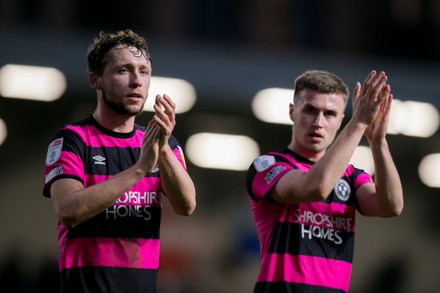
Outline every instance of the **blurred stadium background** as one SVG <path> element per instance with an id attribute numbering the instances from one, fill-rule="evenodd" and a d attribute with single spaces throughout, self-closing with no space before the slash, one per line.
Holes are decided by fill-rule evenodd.
<path id="1" fill-rule="evenodd" d="M 405 131 L 428 119 L 427 112 L 437 114 L 440 106 L 440 2 L 436 0 L 365 0 L 353 1 L 331 0 L 256 0 L 179 0 L 122 1 L 46 0 L 0 0 L 0 286 L 16 292 L 57 292 L 57 251 L 55 219 L 50 200 L 42 197 L 43 167 L 47 145 L 57 127 L 90 114 L 95 105 L 95 94 L 88 85 L 86 70 L 86 49 L 97 32 L 131 28 L 146 37 L 153 59 L 153 76 L 184 80 L 192 86 L 196 99 L 188 111 L 178 114 L 175 134 L 188 153 L 187 163 L 198 190 L 198 208 L 191 218 L 174 217 L 165 202 L 162 230 L 162 253 L 158 292 L 212 293 L 251 292 L 257 275 L 259 262 L 258 244 L 245 187 L 245 172 L 242 168 L 203 166 L 196 161 L 203 150 L 194 150 L 201 142 L 190 144 L 191 138 L 200 133 L 226 134 L 249 138 L 258 148 L 235 146 L 221 154 L 227 148 L 215 149 L 216 155 L 226 160 L 285 147 L 290 139 L 290 125 L 264 122 L 255 113 L 252 105 L 256 94 L 267 88 L 292 89 L 294 77 L 308 69 L 325 69 L 340 75 L 351 89 L 372 69 L 387 71 L 396 100 L 431 106 L 420 112 L 396 110 L 398 132 L 389 134 L 389 142 L 404 185 L 405 209 L 400 217 L 386 220 L 358 217 L 357 237 L 351 293 L 434 293 L 440 290 L 439 266 L 440 258 L 440 194 L 435 180 L 440 181 L 440 164 L 435 161 L 427 179 L 422 176 L 422 162 L 440 152 L 440 136 L 437 116 L 433 118 L 434 126 L 428 135 L 418 135 L 429 126 L 422 126 L 408 135 Z M 51 77 L 48 87 L 66 84 L 59 97 L 49 102 L 9 97 L 6 91 L 7 64 L 54 68 L 61 73 L 61 81 Z M 146 110 L 137 120 L 146 124 L 152 113 Z M 27 88 L 32 81 L 21 76 L 19 88 Z"/>

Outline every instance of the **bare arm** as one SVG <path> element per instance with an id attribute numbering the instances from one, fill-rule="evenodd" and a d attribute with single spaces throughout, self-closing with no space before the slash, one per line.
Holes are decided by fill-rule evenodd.
<path id="1" fill-rule="evenodd" d="M 196 194 L 194 185 L 189 175 L 173 153 L 169 146 L 165 146 L 161 151 L 160 156 L 159 166 L 161 174 L 162 184 L 163 188 L 172 207 L 176 214 L 187 216 L 191 215 L 194 211 L 196 206 Z"/>
<path id="2" fill-rule="evenodd" d="M 386 135 L 389 118 L 389 114 L 391 109 L 392 95 L 390 94 L 381 106 L 379 113 L 374 123 L 370 125 L 365 134 L 367 138 L 372 151 L 375 168 L 375 184 L 369 184 L 360 188 L 357 193 L 359 205 L 359 211 L 364 215 L 369 216 L 388 217 L 400 215 L 403 209 L 404 204 L 402 187 L 399 174 L 392 158 L 386 139 Z"/>
<path id="3" fill-rule="evenodd" d="M 290 171 L 282 177 L 271 191 L 271 195 L 275 200 L 288 203 L 320 201 L 326 198 L 329 194 L 346 169 L 352 155 L 362 136 L 366 126 L 349 122 L 340 134 L 334 143 L 322 158 L 316 162 L 308 172 L 304 172 L 296 169 Z"/>
<path id="4" fill-rule="evenodd" d="M 375 118 L 378 112 L 381 103 L 388 95 L 390 90 L 386 82 L 387 78 L 384 72 L 377 74 L 373 70 L 368 76 L 362 86 L 358 82 L 353 93 L 353 113 L 352 117 L 332 145 L 325 153 L 312 167 L 308 172 L 303 172 L 299 170 L 293 170 L 285 174 L 278 182 L 271 192 L 271 196 L 276 200 L 283 202 L 300 202 L 319 201 L 325 199 L 329 194 L 346 169 L 354 152 L 367 128 Z"/>
<path id="5" fill-rule="evenodd" d="M 175 103 L 166 95 L 162 96 L 158 95 L 154 107 L 157 115 L 154 118 L 161 127 L 162 135 L 160 142 L 159 166 L 163 188 L 173 209 L 177 214 L 187 216 L 191 215 L 194 211 L 196 207 L 196 193 L 194 184 L 188 173 L 181 164 L 173 153 L 172 150 L 168 144 L 168 141 L 176 123 L 175 120 Z"/>
<path id="6" fill-rule="evenodd" d="M 148 125 L 146 133 L 143 139 L 143 143 L 139 159 L 136 164 L 111 178 L 98 184 L 84 188 L 81 182 L 73 179 L 61 179 L 53 183 L 51 187 L 51 195 L 53 202 L 55 211 L 61 223 L 67 227 L 72 228 L 85 221 L 95 216 L 113 204 L 123 193 L 127 191 L 140 180 L 149 172 L 151 172 L 157 163 L 158 157 L 158 146 L 160 129 L 157 124 L 152 121 Z"/>

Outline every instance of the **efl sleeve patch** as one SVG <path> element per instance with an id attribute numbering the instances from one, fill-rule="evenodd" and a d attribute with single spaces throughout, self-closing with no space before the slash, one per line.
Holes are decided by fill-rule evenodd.
<path id="1" fill-rule="evenodd" d="M 46 165 L 49 166 L 50 166 L 57 162 L 61 155 L 61 153 L 63 145 L 63 138 L 58 138 L 53 141 L 52 141 L 48 147 L 48 149 L 46 159 Z"/>
<path id="2" fill-rule="evenodd" d="M 270 155 L 264 155 L 259 157 L 254 160 L 253 164 L 257 172 L 261 172 L 266 170 L 267 169 L 271 166 L 275 164 L 275 157 Z"/>
<path id="3" fill-rule="evenodd" d="M 63 166 L 58 166 L 48 173 L 45 177 L 45 184 L 46 184 L 50 181 L 55 177 L 59 175 L 63 174 Z"/>

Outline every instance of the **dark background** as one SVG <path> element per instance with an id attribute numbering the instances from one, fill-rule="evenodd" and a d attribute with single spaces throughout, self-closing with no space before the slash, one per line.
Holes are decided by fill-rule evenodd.
<path id="1" fill-rule="evenodd" d="M 261 151 L 284 148 L 290 140 L 290 126 L 262 123 L 253 116 L 250 105 L 253 97 L 259 90 L 269 87 L 292 88 L 294 78 L 305 70 L 313 68 L 329 70 L 341 76 L 352 90 L 356 81 L 362 81 L 371 69 L 386 70 L 396 99 L 429 102 L 440 108 L 440 2 L 436 0 L 365 0 L 353 1 L 331 0 L 194 0 L 107 1 L 61 0 L 0 0 L 0 67 L 8 63 L 56 67 L 65 73 L 68 84 L 66 93 L 57 101 L 50 103 L 0 98 L 0 117 L 8 126 L 8 137 L 0 148 L 0 287 L 12 286 L 12 292 L 54 292 L 57 284 L 57 255 L 55 219 L 50 200 L 42 196 L 43 166 L 47 145 L 57 127 L 90 114 L 95 107 L 95 96 L 87 81 L 85 56 L 88 44 L 100 30 L 109 31 L 130 28 L 144 35 L 149 43 L 153 61 L 153 75 L 182 78 L 195 85 L 198 101 L 191 111 L 178 115 L 175 134 L 183 146 L 190 135 L 203 131 L 249 135 L 259 143 Z M 189 169 L 197 187 L 199 205 L 194 215 L 188 219 L 174 216 L 166 203 L 162 229 L 162 252 L 159 286 L 159 292 L 251 292 L 257 275 L 259 262 L 258 245 L 245 188 L 245 172 L 200 169 L 188 161 Z M 356 246 L 351 293 L 388 292 L 410 292 L 431 293 L 440 290 L 439 268 L 440 252 L 439 191 L 422 184 L 416 171 L 422 157 L 439 150 L 439 133 L 427 138 L 418 138 L 390 135 L 389 141 L 404 187 L 406 208 L 400 217 L 386 220 L 358 217 Z M 152 114 L 145 112 L 139 118 L 138 123 L 146 123 Z"/>

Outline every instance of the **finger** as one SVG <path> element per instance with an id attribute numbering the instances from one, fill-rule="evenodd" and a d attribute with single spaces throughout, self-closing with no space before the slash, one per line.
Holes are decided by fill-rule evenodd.
<path id="1" fill-rule="evenodd" d="M 387 123 L 389 120 L 389 116 L 391 108 L 391 104 L 392 96 L 390 93 L 389 96 L 388 94 L 382 103 L 381 103 L 378 115 L 376 120 Z"/>
<path id="2" fill-rule="evenodd" d="M 166 125 L 162 118 L 157 115 L 155 115 L 154 114 L 153 119 L 156 123 L 158 126 L 158 127 L 162 128 L 166 126 Z"/>
<path id="3" fill-rule="evenodd" d="M 157 94 L 155 98 L 155 104 L 160 105 L 160 103 L 161 95 Z"/>
<path id="4" fill-rule="evenodd" d="M 158 120 L 156 121 L 160 121 L 161 126 L 163 121 L 164 122 L 166 123 L 170 121 L 170 118 L 165 111 L 161 105 L 154 104 L 156 105 L 153 105 L 155 112 L 154 118 Z"/>
<path id="5" fill-rule="evenodd" d="M 156 97 L 155 104 L 154 103 L 153 107 L 156 113 L 156 115 L 161 116 L 161 117 L 165 115 L 164 105 L 163 101 L 163 97 L 161 95 L 157 95 Z"/>
<path id="6" fill-rule="evenodd" d="M 375 103 L 381 103 L 384 99 L 390 92 L 390 88 L 388 84 L 386 84 L 387 79 L 386 75 L 383 75 L 376 79 L 372 82 L 372 86 L 371 91 L 369 94 Z"/>
<path id="7" fill-rule="evenodd" d="M 153 118 L 157 124 L 160 129 L 160 134 L 168 134 L 172 132 L 172 125 L 167 118 L 165 122 L 164 120 L 157 116 L 153 116 Z"/>
<path id="8" fill-rule="evenodd" d="M 387 97 L 385 101 L 383 102 L 384 106 L 384 111 L 386 115 L 390 115 L 389 114 L 391 111 L 392 105 L 393 95 L 390 93 Z"/>
<path id="9" fill-rule="evenodd" d="M 158 135 L 160 130 L 160 126 L 153 120 L 151 120 L 148 125 L 147 129 L 144 136 L 144 141 L 152 142 Z"/>
<path id="10" fill-rule="evenodd" d="M 161 104 L 160 108 L 155 108 L 155 109 L 160 117 L 164 122 L 169 124 L 168 127 L 174 127 L 171 125 L 175 125 L 175 105 L 174 103 L 169 96 L 165 95 L 161 98 L 160 104 L 161 102 Z"/>
<path id="11" fill-rule="evenodd" d="M 382 84 L 383 86 L 386 82 L 388 78 L 385 72 L 381 71 L 378 75 L 375 76 L 371 82 L 371 83 L 373 87 L 377 87 L 381 85 Z"/>
<path id="12" fill-rule="evenodd" d="M 164 94 L 163 97 L 171 108 L 174 110 L 176 106 L 173 100 L 166 94 Z"/>
<path id="13" fill-rule="evenodd" d="M 164 113 L 168 115 L 170 120 L 174 120 L 175 112 L 175 104 L 172 100 L 168 95 L 164 94 L 160 102 L 161 102 L 161 104 L 164 109 Z"/>
<path id="14" fill-rule="evenodd" d="M 172 102 L 168 96 L 168 100 L 166 97 L 166 95 L 162 96 L 161 95 L 157 95 L 156 97 L 155 104 L 156 105 L 158 110 L 161 110 L 158 112 L 165 113 L 168 111 L 166 110 L 171 111 L 172 109 L 172 108 L 168 101 L 170 101 Z"/>
<path id="15" fill-rule="evenodd" d="M 376 71 L 374 70 L 372 70 L 368 75 L 364 81 L 365 82 L 362 84 L 366 85 L 364 84 L 369 84 L 372 79 L 376 76 Z"/>
<path id="16" fill-rule="evenodd" d="M 381 103 L 387 99 L 391 92 L 390 86 L 388 84 L 384 84 L 380 90 L 376 99 L 377 104 L 378 103 Z"/>
<path id="17" fill-rule="evenodd" d="M 353 94 L 353 99 L 357 98 L 360 94 L 361 89 L 361 85 L 360 82 L 356 82 L 355 89 L 354 87 Z"/>
<path id="18" fill-rule="evenodd" d="M 372 95 L 376 98 L 379 92 L 378 89 L 380 89 L 385 83 L 387 79 L 386 73 L 382 71 L 378 74 L 374 71 L 372 71 L 372 72 L 367 78 L 364 84 L 364 89 L 363 93 L 367 95 Z"/>

